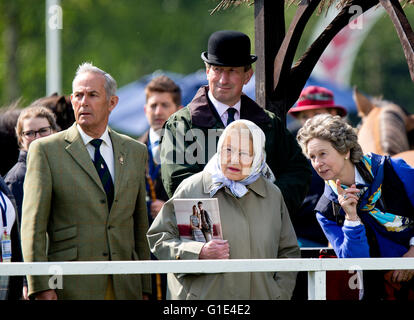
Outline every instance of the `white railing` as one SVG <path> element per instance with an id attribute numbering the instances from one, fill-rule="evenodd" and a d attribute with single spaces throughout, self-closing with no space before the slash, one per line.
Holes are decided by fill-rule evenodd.
<path id="1" fill-rule="evenodd" d="M 414 258 L 388 258 L 328 259 L 308 258 L 306 259 L 242 259 L 220 260 L 193 260 L 171 261 L 123 261 L 71 262 L 0 263 L 0 275 L 66 275 L 99 274 L 140 274 L 163 273 L 211 273 L 234 272 L 263 272 L 308 271 L 308 300 L 326 300 L 326 271 L 343 270 L 391 270 L 414 269 Z"/>

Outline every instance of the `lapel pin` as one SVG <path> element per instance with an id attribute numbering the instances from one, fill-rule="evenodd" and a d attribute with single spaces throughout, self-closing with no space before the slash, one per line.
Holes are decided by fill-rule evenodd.
<path id="1" fill-rule="evenodd" d="M 124 164 L 124 160 L 123 156 L 120 156 L 119 159 L 120 164 L 123 165 Z"/>

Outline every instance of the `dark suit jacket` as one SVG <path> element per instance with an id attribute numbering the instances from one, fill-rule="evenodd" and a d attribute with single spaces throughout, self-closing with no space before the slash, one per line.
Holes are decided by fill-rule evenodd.
<path id="1" fill-rule="evenodd" d="M 23 185 L 26 172 L 26 165 L 27 151 L 21 150 L 19 154 L 18 162 L 9 170 L 4 179 L 5 182 L 13 194 L 15 199 L 18 213 L 19 223 L 21 226 L 21 216 L 23 197 Z"/>
<path id="2" fill-rule="evenodd" d="M 0 276 L 2 279 L 0 286 L 0 290 L 7 290 L 7 299 L 12 300 L 17 300 L 22 297 L 23 277 L 21 276 Z M 19 229 L 19 222 L 17 218 L 11 230 L 12 256 L 12 262 L 23 262 L 22 255 L 20 238 Z M 7 196 L 12 203 L 15 210 L 17 214 L 16 204 L 13 195 L 0 175 L 0 189 L 3 194 Z"/>
<path id="3" fill-rule="evenodd" d="M 156 198 L 163 201 L 167 201 L 169 198 L 162 183 L 161 175 L 161 171 L 160 170 L 156 180 L 154 181 L 154 185 L 156 194 Z M 148 143 L 149 131 L 148 131 L 138 140 L 143 143 L 147 146 L 148 149 Z M 148 162 L 150 161 L 150 157 L 148 157 Z M 148 166 L 147 169 L 148 171 Z"/>

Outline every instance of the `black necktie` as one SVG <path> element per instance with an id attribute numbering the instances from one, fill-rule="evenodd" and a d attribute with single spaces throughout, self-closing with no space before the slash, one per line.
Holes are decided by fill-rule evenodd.
<path id="1" fill-rule="evenodd" d="M 234 116 L 237 110 L 236 109 L 231 107 L 227 109 L 228 117 L 227 122 L 227 126 L 232 122 L 235 120 Z"/>
<path id="2" fill-rule="evenodd" d="M 90 141 L 91 145 L 95 147 L 94 162 L 95 167 L 101 180 L 103 186 L 107 196 L 108 208 L 109 209 L 111 208 L 114 196 L 114 187 L 111 175 L 107 165 L 105 161 L 100 152 L 100 147 L 103 141 L 104 140 L 98 139 L 94 139 Z"/>

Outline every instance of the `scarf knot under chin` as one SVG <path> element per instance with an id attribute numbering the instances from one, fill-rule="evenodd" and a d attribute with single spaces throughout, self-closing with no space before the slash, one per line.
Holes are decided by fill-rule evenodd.
<path id="1" fill-rule="evenodd" d="M 254 182 L 262 175 L 273 182 L 274 178 L 270 170 L 267 166 L 265 162 L 263 162 L 258 172 L 252 174 L 242 180 L 238 181 L 231 180 L 224 176 L 222 172 L 218 167 L 218 163 L 217 159 L 212 159 L 217 156 L 217 155 L 212 157 L 211 167 L 206 169 L 211 173 L 212 185 L 210 191 L 210 197 L 213 197 L 216 192 L 223 187 L 227 187 L 235 197 L 240 198 L 244 196 L 248 191 L 247 186 Z M 212 167 L 215 166 L 215 168 Z"/>

